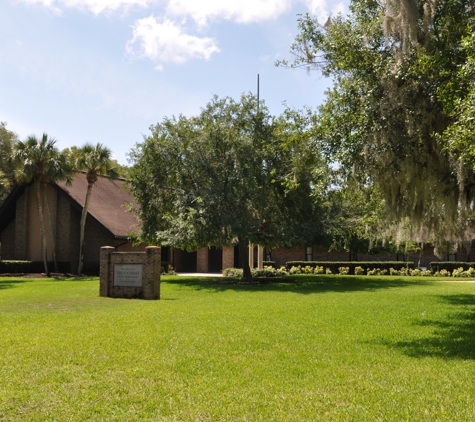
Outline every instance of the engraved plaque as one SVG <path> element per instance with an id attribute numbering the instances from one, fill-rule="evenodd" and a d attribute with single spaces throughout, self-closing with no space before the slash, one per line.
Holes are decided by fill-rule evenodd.
<path id="1" fill-rule="evenodd" d="M 142 287 L 142 264 L 114 264 L 114 285 L 117 286 L 138 287 Z"/>

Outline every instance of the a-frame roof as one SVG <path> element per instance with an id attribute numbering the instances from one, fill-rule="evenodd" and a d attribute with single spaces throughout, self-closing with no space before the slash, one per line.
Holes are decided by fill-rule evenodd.
<path id="1" fill-rule="evenodd" d="M 128 233 L 132 231 L 136 232 L 140 230 L 134 212 L 127 212 L 127 204 L 136 204 L 130 192 L 126 187 L 126 182 L 122 179 L 113 180 L 104 177 L 100 177 L 93 186 L 88 211 L 89 217 L 94 220 L 112 237 L 125 240 L 129 237 Z M 59 182 L 51 185 L 57 190 L 58 194 L 63 196 L 81 213 L 85 202 L 87 187 L 87 182 L 85 174 L 81 173 L 77 173 L 74 177 L 71 185 L 67 185 L 66 182 Z M 0 232 L 4 230 L 7 226 L 15 217 L 16 202 L 20 196 L 24 193 L 26 186 L 22 186 L 16 185 L 0 207 Z"/>
<path id="2" fill-rule="evenodd" d="M 129 190 L 125 186 L 126 182 L 122 179 L 113 180 L 105 177 L 101 177 L 93 184 L 88 210 L 89 215 L 95 220 L 114 237 L 126 239 L 129 232 L 139 230 L 137 221 L 134 212 L 127 212 L 127 204 L 136 204 Z M 77 173 L 74 177 L 71 185 L 67 185 L 66 182 L 57 182 L 56 189 L 63 194 L 81 211 L 84 205 L 87 189 L 87 182 L 85 174 L 81 173 Z"/>

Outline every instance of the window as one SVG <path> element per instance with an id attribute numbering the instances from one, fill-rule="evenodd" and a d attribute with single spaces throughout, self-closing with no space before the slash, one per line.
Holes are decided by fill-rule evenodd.
<path id="1" fill-rule="evenodd" d="M 357 261 L 357 252 L 353 251 L 350 251 L 349 256 L 349 261 Z"/>
<path id="2" fill-rule="evenodd" d="M 312 261 L 313 259 L 313 247 L 311 246 L 307 246 L 306 249 L 306 261 Z"/>
<path id="3" fill-rule="evenodd" d="M 405 261 L 405 255 L 403 254 L 398 254 L 400 253 L 396 254 L 396 261 Z"/>
<path id="4" fill-rule="evenodd" d="M 448 261 L 453 262 L 457 261 L 456 260 L 456 253 L 451 253 L 453 254 L 448 254 Z"/>
<path id="5" fill-rule="evenodd" d="M 264 257 L 265 255 L 265 261 L 272 261 L 271 253 L 271 249 L 267 248 L 265 248 Z"/>

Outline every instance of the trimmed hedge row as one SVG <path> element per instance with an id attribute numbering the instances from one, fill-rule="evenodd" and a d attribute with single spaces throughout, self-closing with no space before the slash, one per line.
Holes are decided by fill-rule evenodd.
<path id="1" fill-rule="evenodd" d="M 355 267 L 362 267 L 365 271 L 377 268 L 381 270 L 388 270 L 393 268 L 399 271 L 404 268 L 414 269 L 414 262 L 410 261 L 406 262 L 400 261 L 287 261 L 286 266 L 288 272 L 293 266 L 298 267 L 299 265 L 302 267 L 309 266 L 313 268 L 317 266 L 322 266 L 326 270 L 327 268 L 331 270 L 334 275 L 339 273 L 338 267 L 349 267 L 349 274 L 354 275 L 354 271 Z"/>
<path id="2" fill-rule="evenodd" d="M 465 271 L 469 269 L 470 267 L 475 268 L 475 262 L 466 262 L 446 261 L 436 261 L 430 263 L 430 268 L 433 273 L 440 271 L 444 269 L 451 272 L 451 273 L 455 270 L 461 268 Z"/>
<path id="3" fill-rule="evenodd" d="M 44 265 L 43 261 L 31 261 L 9 260 L 2 260 L 0 263 L 0 273 L 44 273 Z M 69 261 L 58 261 L 59 272 L 63 273 L 67 273 L 71 271 L 71 266 Z M 48 267 L 50 271 L 54 271 L 54 262 L 48 262 Z"/>

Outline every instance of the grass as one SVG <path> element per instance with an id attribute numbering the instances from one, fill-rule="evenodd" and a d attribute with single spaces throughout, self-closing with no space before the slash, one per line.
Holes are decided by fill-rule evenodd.
<path id="1" fill-rule="evenodd" d="M 98 297 L 99 283 L 97 279 L 34 279 L 0 278 L 0 420 L 11 421 L 100 421 L 472 421 L 475 410 L 475 284 L 441 282 L 426 278 L 327 276 L 293 276 L 276 283 L 253 285 L 221 285 L 210 279 L 163 277 L 161 301 L 124 300 Z"/>

